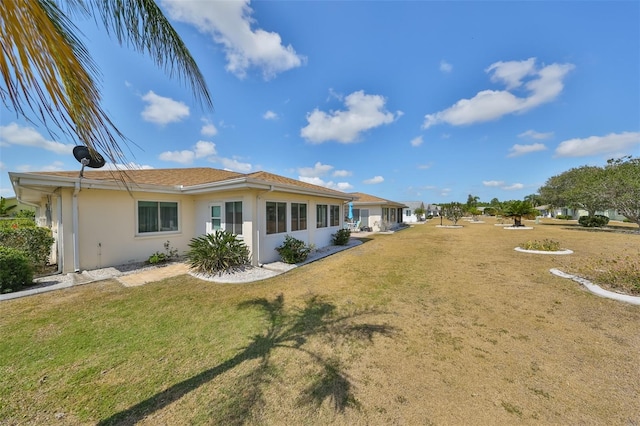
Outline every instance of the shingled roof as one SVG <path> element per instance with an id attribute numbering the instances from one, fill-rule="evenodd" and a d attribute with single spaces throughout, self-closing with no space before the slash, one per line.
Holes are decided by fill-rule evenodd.
<path id="1" fill-rule="evenodd" d="M 353 204 L 382 204 L 389 205 L 397 207 L 404 207 L 404 204 L 385 199 L 368 194 L 363 193 L 359 192 L 353 192 L 348 194 L 354 197 Z"/>
<path id="2" fill-rule="evenodd" d="M 84 170 L 83 175 L 84 180 L 108 183 L 124 183 L 131 186 L 142 185 L 149 185 L 173 188 L 180 187 L 186 189 L 191 187 L 228 181 L 244 181 L 248 183 L 261 183 L 286 187 L 292 190 L 303 190 L 324 193 L 328 195 L 337 196 L 344 199 L 348 199 L 349 195 L 343 192 L 308 183 L 294 179 L 262 171 L 255 172 L 246 174 L 213 168 L 173 168 L 167 169 L 113 170 Z M 58 177 L 69 179 L 76 179 L 80 176 L 78 171 L 56 171 L 54 172 L 34 172 L 24 173 L 24 175 Z"/>

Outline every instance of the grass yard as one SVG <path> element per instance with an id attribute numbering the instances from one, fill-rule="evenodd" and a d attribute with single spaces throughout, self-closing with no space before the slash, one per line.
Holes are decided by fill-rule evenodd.
<path id="1" fill-rule="evenodd" d="M 594 296 L 575 282 L 550 275 L 550 267 L 579 269 L 605 257 L 640 256 L 640 234 L 585 231 L 556 220 L 534 226 L 533 230 L 504 230 L 489 219 L 481 225 L 462 222 L 464 229 L 435 228 L 436 220 L 390 235 L 373 235 L 364 244 L 268 280 L 250 284 L 216 284 L 185 276 L 128 289 L 111 280 L 0 303 L 0 424 L 215 424 L 223 425 L 320 424 L 354 425 L 425 424 L 640 424 L 640 307 Z M 560 241 L 561 247 L 575 250 L 571 257 L 514 252 L 519 243 L 535 239 Z"/>

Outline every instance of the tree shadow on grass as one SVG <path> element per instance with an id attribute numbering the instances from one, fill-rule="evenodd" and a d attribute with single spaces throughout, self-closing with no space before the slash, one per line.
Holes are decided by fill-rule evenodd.
<path id="1" fill-rule="evenodd" d="M 354 322 L 359 317 L 383 313 L 370 308 L 340 315 L 336 314 L 334 305 L 317 296 L 309 297 L 301 309 L 286 310 L 283 295 L 279 295 L 273 300 L 261 298 L 241 303 L 239 309 L 259 308 L 265 315 L 268 324 L 264 332 L 253 337 L 250 343 L 231 359 L 179 383 L 127 409 L 99 422 L 98 425 L 132 425 L 178 400 L 187 394 L 247 361 L 258 361 L 258 366 L 237 380 L 234 386 L 214 409 L 217 422 L 228 425 L 241 424 L 255 411 L 264 405 L 262 387 L 276 374 L 270 358 L 274 351 L 282 349 L 294 350 L 306 355 L 315 364 L 320 367 L 320 372 L 309 386 L 303 390 L 298 402 L 303 405 L 321 405 L 325 400 L 329 400 L 336 412 L 342 412 L 348 407 L 357 405 L 353 390 L 352 382 L 344 370 L 339 359 L 335 357 L 327 357 L 303 347 L 310 337 L 316 336 L 334 339 L 342 337 L 371 342 L 375 335 L 392 336 L 397 330 L 393 326 Z"/>

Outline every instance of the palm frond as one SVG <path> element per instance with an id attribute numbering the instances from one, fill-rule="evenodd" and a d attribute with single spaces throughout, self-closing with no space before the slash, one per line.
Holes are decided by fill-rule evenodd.
<path id="1" fill-rule="evenodd" d="M 101 16 L 106 30 L 115 35 L 120 44 L 130 45 L 139 52 L 147 54 L 172 77 L 176 76 L 188 82 L 196 99 L 210 109 L 213 104 L 206 82 L 195 61 L 183 41 L 158 6 L 153 0 L 133 0 L 125 1 L 103 0 L 91 0 L 91 3 Z"/>
<path id="2" fill-rule="evenodd" d="M 87 145 L 93 150 L 100 150 L 113 162 L 123 157 L 117 141 L 125 139 L 124 135 L 116 128 L 100 105 L 101 96 L 95 81 L 98 74 L 97 68 L 86 48 L 76 35 L 77 28 L 52 0 L 25 1 L 21 0 L 5 0 L 0 9 L 0 38 L 3 50 L 0 59 L 0 69 L 5 85 L 0 94 L 5 105 L 26 118 L 28 107 L 49 130 L 51 122 L 69 137 Z"/>

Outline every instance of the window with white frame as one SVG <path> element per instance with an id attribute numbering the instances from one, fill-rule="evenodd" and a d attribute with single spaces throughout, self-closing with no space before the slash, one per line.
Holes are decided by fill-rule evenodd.
<path id="1" fill-rule="evenodd" d="M 174 232 L 178 231 L 178 202 L 139 201 L 137 201 L 137 208 L 138 233 Z"/>
<path id="2" fill-rule="evenodd" d="M 323 228 L 328 226 L 328 206 L 325 204 L 318 204 L 316 207 L 316 227 L 319 228 Z"/>
<path id="3" fill-rule="evenodd" d="M 232 201 L 230 202 L 221 202 L 210 205 L 210 216 L 211 232 L 222 230 L 237 235 L 242 235 L 243 216 L 242 211 L 242 201 Z"/>
<path id="4" fill-rule="evenodd" d="M 339 226 L 340 222 L 340 206 L 336 205 L 331 205 L 330 208 L 330 226 Z"/>
<path id="5" fill-rule="evenodd" d="M 306 230 L 307 228 L 307 204 L 301 203 L 291 203 L 291 231 Z"/>
<path id="6" fill-rule="evenodd" d="M 232 201 L 230 202 L 225 202 L 225 230 L 230 233 L 237 235 L 242 235 L 243 220 L 242 205 L 242 201 Z"/>
<path id="7" fill-rule="evenodd" d="M 286 203 L 282 202 L 266 202 L 266 234 L 286 233 Z"/>

